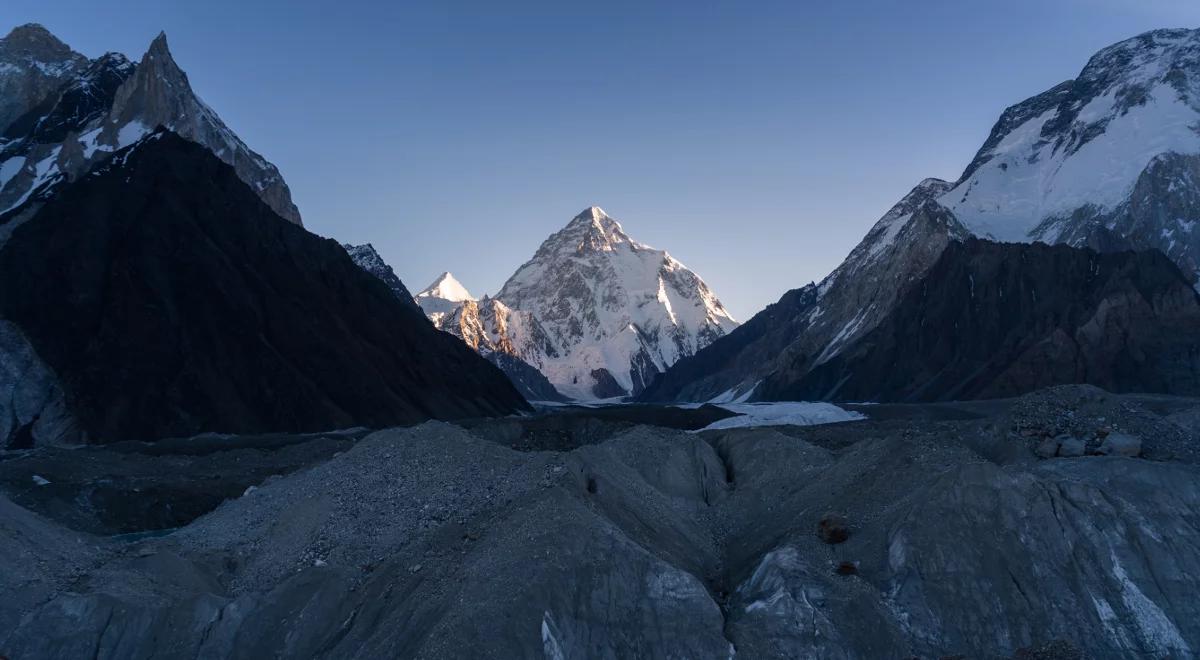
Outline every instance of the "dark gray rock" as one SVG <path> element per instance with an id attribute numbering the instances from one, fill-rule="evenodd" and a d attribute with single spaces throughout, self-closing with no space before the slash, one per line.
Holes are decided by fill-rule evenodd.
<path id="1" fill-rule="evenodd" d="M 1139 438 L 1129 435 L 1121 433 L 1112 433 L 1105 437 L 1099 449 L 1099 453 L 1107 455 L 1131 457 L 1139 456 L 1142 452 L 1142 442 Z"/>
<path id="2" fill-rule="evenodd" d="M 496 351 L 490 351 L 482 354 L 486 359 L 502 371 L 509 379 L 517 390 L 529 401 L 546 402 L 564 402 L 568 401 L 539 370 L 517 357 L 507 353 Z"/>
<path id="3" fill-rule="evenodd" d="M 1057 456 L 1060 448 L 1060 439 L 1056 437 L 1054 438 L 1045 438 L 1036 446 L 1035 453 L 1042 458 L 1053 458 Z"/>
<path id="4" fill-rule="evenodd" d="M 1083 439 L 1070 436 L 1060 436 L 1060 440 L 1058 448 L 1058 456 L 1068 458 L 1084 456 L 1086 452 L 1086 443 Z"/>

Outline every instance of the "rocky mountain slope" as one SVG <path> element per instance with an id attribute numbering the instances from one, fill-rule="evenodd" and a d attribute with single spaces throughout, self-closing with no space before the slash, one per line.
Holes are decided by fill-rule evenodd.
<path id="1" fill-rule="evenodd" d="M 596 399 L 639 393 L 655 375 L 682 357 L 691 355 L 737 326 L 705 282 L 664 251 L 633 241 L 616 221 L 596 207 L 590 207 L 542 243 L 532 259 L 514 273 L 494 298 L 502 305 L 492 313 L 506 327 L 512 352 L 539 369 L 563 393 L 575 399 Z"/>
<path id="2" fill-rule="evenodd" d="M 802 370 L 819 368 L 874 330 L 925 275 L 948 245 L 971 236 L 1002 241 L 1060 243 L 1106 251 L 1159 249 L 1194 280 L 1200 248 L 1200 236 L 1191 231 L 1200 214 L 1200 135 L 1194 128 L 1200 124 L 1200 30 L 1159 30 L 1105 48 L 1089 60 L 1079 77 L 1005 110 L 979 152 L 956 183 L 926 179 L 882 218 L 841 265 L 822 282 L 788 293 L 780 303 L 763 312 L 763 321 L 722 341 L 693 360 L 682 361 L 645 395 L 654 399 L 681 400 L 772 396 L 756 386 L 780 370 L 796 376 Z M 943 319 L 927 319 L 935 326 Z"/>
<path id="3" fill-rule="evenodd" d="M 0 44 L 0 212 L 15 208 L 31 198 L 38 189 L 61 179 L 74 179 L 161 125 L 207 147 L 223 161 L 233 166 L 239 175 L 277 214 L 299 225 L 301 220 L 288 189 L 276 167 L 245 145 L 192 90 L 186 75 L 175 62 L 162 33 L 154 40 L 140 62 L 132 63 L 121 54 L 109 53 L 93 61 L 73 51 L 39 25 L 16 27 Z"/>
<path id="4" fill-rule="evenodd" d="M 770 400 L 911 401 L 958 400 L 1015 396 L 1045 386 L 1066 383 L 1092 383 L 1116 392 L 1164 392 L 1200 395 L 1200 297 L 1176 266 L 1159 252 L 1098 253 L 1066 246 L 1002 244 L 972 239 L 950 244 L 926 274 L 869 333 L 828 360 L 816 363 L 799 355 L 794 365 L 782 364 L 762 381 L 755 395 Z"/>
<path id="5" fill-rule="evenodd" d="M 753 399 L 758 384 L 785 363 L 794 371 L 800 361 L 814 364 L 827 360 L 876 326 L 926 273 L 949 244 L 970 235 L 947 210 L 932 200 L 950 185 L 937 179 L 926 179 L 884 215 L 844 262 L 819 284 L 813 283 L 790 292 L 726 336 L 692 357 L 683 359 L 662 375 L 641 395 L 647 400 L 681 400 L 688 401 Z"/>
<path id="6" fill-rule="evenodd" d="M 0 255 L 0 430 L 4 442 L 151 440 L 200 432 L 316 431 L 355 426 L 381 427 L 423 420 L 512 413 L 527 406 L 501 373 L 455 339 L 435 330 L 413 305 L 400 302 L 386 284 L 362 271 L 339 245 L 280 218 L 235 171 L 204 147 L 161 128 L 94 168 L 89 175 L 58 186 L 52 196 L 0 216 L 0 228 L 11 234 Z"/>
<path id="7" fill-rule="evenodd" d="M 157 485 L 145 497 L 171 502 L 173 484 L 194 488 L 177 456 L 99 448 L 55 466 L 53 454 L 23 456 L 0 465 L 0 484 L 13 484 L 35 512 L 0 497 L 0 652 L 10 657 L 386 657 L 475 658 L 483 647 L 498 658 L 590 658 L 598 646 L 615 657 L 776 658 L 1027 658 L 1192 657 L 1200 644 L 1200 523 L 1200 477 L 1195 454 L 1173 455 L 1177 439 L 1192 441 L 1196 429 L 1171 421 L 1195 413 L 1197 399 L 1143 402 L 1087 388 L 1057 388 L 1012 402 L 994 402 L 989 416 L 951 421 L 865 421 L 816 427 L 709 431 L 699 435 L 646 425 L 608 429 L 595 419 L 552 450 L 514 451 L 508 442 L 548 420 L 506 418 L 465 429 L 442 423 L 379 432 L 351 445 L 340 438 L 300 438 L 283 450 L 263 453 L 233 437 L 192 449 L 225 488 L 242 478 L 242 494 L 169 534 L 105 537 L 66 527 L 87 518 L 74 491 L 106 475 L 107 466 L 138 463 L 139 483 Z M 1111 437 L 1140 431 L 1136 453 L 1100 455 Z M 1079 446 L 1070 456 L 1040 451 L 1055 436 Z M 127 520 L 146 519 L 136 508 Z"/>

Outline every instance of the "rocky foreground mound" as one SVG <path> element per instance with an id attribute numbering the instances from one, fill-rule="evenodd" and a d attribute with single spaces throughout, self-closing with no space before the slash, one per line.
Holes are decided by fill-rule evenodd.
<path id="1" fill-rule="evenodd" d="M 1093 388 L 1062 388 L 999 404 L 985 417 L 975 405 L 953 421 L 929 421 L 888 408 L 888 419 L 804 428 L 746 429 L 696 433 L 651 426 L 617 427 L 608 439 L 592 437 L 558 451 L 518 451 L 511 420 L 466 429 L 442 423 L 378 432 L 323 462 L 261 484 L 171 534 L 132 541 L 77 532 L 0 497 L 0 653 L 12 657 L 488 657 L 893 658 L 912 657 L 1191 657 L 1200 640 L 1200 471 L 1187 448 L 1195 438 L 1196 400 L 1115 397 Z M 1054 438 L 1083 445 L 1071 458 L 1043 449 Z M 1104 452 L 1105 441 L 1120 434 L 1137 440 L 1132 450 Z M 7 470 L 37 458 L 36 452 L 9 457 Z M 24 497 L 42 487 L 28 479 Z"/>

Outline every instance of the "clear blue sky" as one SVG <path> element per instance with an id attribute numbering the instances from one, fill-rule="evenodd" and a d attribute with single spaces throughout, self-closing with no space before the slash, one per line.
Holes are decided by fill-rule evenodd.
<path id="1" fill-rule="evenodd" d="M 38 21 L 89 57 L 114 49 L 137 59 L 160 29 L 166 31 L 174 53 L 198 92 L 249 144 L 281 167 L 310 230 L 345 241 L 374 243 L 414 292 L 448 269 L 477 295 L 495 291 L 547 236 L 588 205 L 601 205 L 638 240 L 667 250 L 703 276 L 741 321 L 788 290 L 826 275 L 884 211 L 922 177 L 957 178 L 1003 108 L 1075 75 L 1096 49 L 1151 28 L 1200 26 L 1200 1 L 1086 0 L 787 2 L 394 2 L 274 0 L 141 1 L 4 0 L 1 29 Z"/>

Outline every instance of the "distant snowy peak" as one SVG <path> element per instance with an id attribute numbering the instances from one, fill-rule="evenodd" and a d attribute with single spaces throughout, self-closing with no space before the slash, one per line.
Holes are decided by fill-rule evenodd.
<path id="1" fill-rule="evenodd" d="M 463 285 L 449 272 L 443 272 L 426 288 L 417 294 L 417 298 L 438 298 L 453 302 L 461 302 L 475 299 Z"/>
<path id="2" fill-rule="evenodd" d="M 504 354 L 535 368 L 548 379 L 539 392 L 558 391 L 574 399 L 591 400 L 639 393 L 656 375 L 682 357 L 693 354 L 738 325 L 702 279 L 668 254 L 633 240 L 616 220 L 594 205 L 584 210 L 540 245 L 531 260 L 518 269 L 495 297 L 477 300 L 449 272 L 442 274 L 415 299 L 436 326 L 459 337 L 484 355 Z M 516 381 L 534 381 L 528 373 L 518 373 L 502 360 L 496 362 Z"/>
<path id="3" fill-rule="evenodd" d="M 584 210 L 542 243 L 532 258 L 507 281 L 495 298 L 511 309 L 532 314 L 557 355 L 542 354 L 530 360 L 563 392 L 578 399 L 605 398 L 640 392 L 655 375 L 686 355 L 690 355 L 736 327 L 736 322 L 701 278 L 667 253 L 633 240 L 618 222 L 594 205 Z"/>
<path id="4" fill-rule="evenodd" d="M 448 272 L 443 272 L 427 287 L 416 295 L 415 301 L 435 325 L 444 330 L 448 316 L 460 309 L 464 303 L 476 301 L 461 283 Z M 464 337 L 463 333 L 455 332 L 459 337 Z M 478 350 L 479 346 L 472 346 Z"/>
<path id="5" fill-rule="evenodd" d="M 280 216 L 300 225 L 300 215 L 277 168 L 248 148 L 192 90 L 187 78 L 171 56 L 165 35 L 159 34 L 137 65 L 118 53 L 108 53 L 93 61 L 73 51 L 40 26 L 22 26 L 0 42 L 0 214 L 27 202 L 34 192 L 56 177 L 73 178 L 161 126 L 204 146 L 237 171 L 239 177 Z"/>
<path id="6" fill-rule="evenodd" d="M 1146 33 L 1103 49 L 1090 59 L 1076 80 L 1068 81 L 1006 110 L 958 183 L 940 199 L 971 232 L 981 237 L 1013 242 L 1035 240 L 1088 244 L 1115 230 L 1134 187 L 1148 167 L 1164 154 L 1200 155 L 1200 30 L 1162 30 Z M 1121 238 L 1156 248 L 1155 239 L 1132 226 L 1117 232 Z M 1166 227 L 1152 226 L 1160 235 Z"/>

